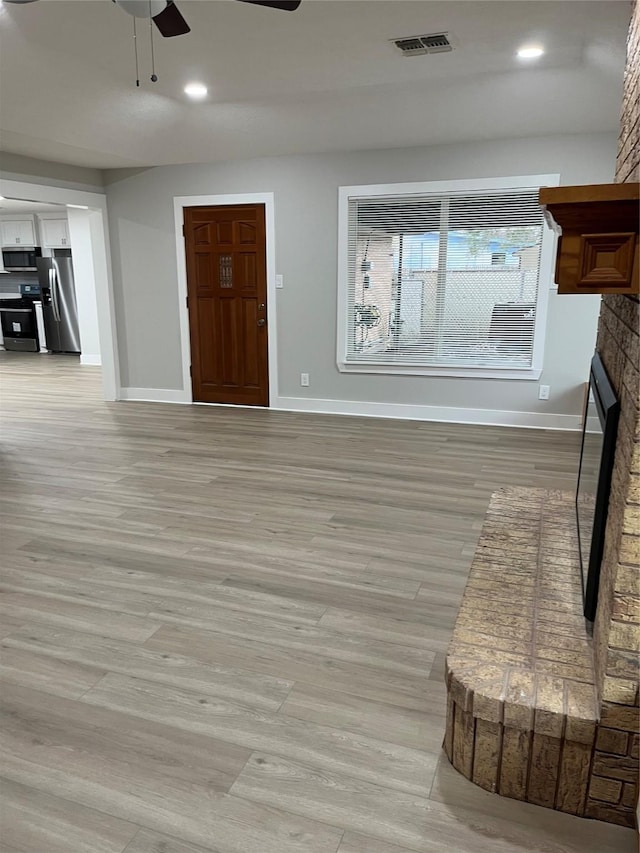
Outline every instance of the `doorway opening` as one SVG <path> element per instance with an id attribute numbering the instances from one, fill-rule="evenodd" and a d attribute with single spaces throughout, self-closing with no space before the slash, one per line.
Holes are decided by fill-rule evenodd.
<path id="1" fill-rule="evenodd" d="M 3 337 L 0 343 L 6 354 L 2 359 L 6 367 L 19 368 L 26 380 L 44 366 L 43 359 L 55 357 L 56 365 L 68 369 L 101 368 L 103 398 L 115 401 L 119 396 L 118 367 L 110 274 L 105 198 L 102 194 L 2 179 L 0 183 L 0 237 L 3 265 L 0 269 L 0 314 Z"/>

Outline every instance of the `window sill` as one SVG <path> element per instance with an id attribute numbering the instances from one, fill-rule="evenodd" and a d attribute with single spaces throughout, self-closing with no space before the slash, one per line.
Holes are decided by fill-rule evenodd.
<path id="1" fill-rule="evenodd" d="M 337 365 L 340 373 L 412 376 L 484 379 L 517 380 L 525 380 L 534 381 L 539 379 L 542 373 L 542 368 L 481 368 L 433 367 L 402 365 L 350 363 L 338 362 Z"/>

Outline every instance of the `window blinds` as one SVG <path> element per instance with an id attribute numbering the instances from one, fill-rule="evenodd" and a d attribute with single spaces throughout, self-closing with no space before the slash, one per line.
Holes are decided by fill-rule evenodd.
<path id="1" fill-rule="evenodd" d="M 533 361 L 535 325 L 538 300 L 543 219 L 536 188 L 439 195 L 416 195 L 350 198 L 348 204 L 346 332 L 346 364 L 451 368 L 531 368 Z"/>

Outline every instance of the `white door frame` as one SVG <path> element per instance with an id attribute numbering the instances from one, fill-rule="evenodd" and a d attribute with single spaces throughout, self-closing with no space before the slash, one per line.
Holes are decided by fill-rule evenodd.
<path id="1" fill-rule="evenodd" d="M 104 194 L 4 179 L 0 179 L 0 195 L 9 198 L 21 199 L 35 202 L 80 205 L 88 208 L 93 273 L 102 369 L 103 393 L 105 400 L 112 401 L 120 399 L 119 363 L 118 359 L 108 223 L 106 198 Z"/>
<path id="2" fill-rule="evenodd" d="M 183 403 L 193 403 L 192 381 L 190 372 L 191 358 L 189 315 L 187 304 L 187 278 L 185 245 L 183 232 L 184 216 L 184 209 L 189 207 L 255 204 L 265 204 L 267 295 L 268 341 L 269 397 L 269 408 L 276 408 L 278 404 L 277 342 L 275 270 L 275 212 L 274 193 L 244 193 L 242 194 L 229 194 L 174 197 L 174 204 L 179 310 L 184 396 Z M 232 405 L 237 407 L 237 404 L 206 404 L 210 405 Z"/>

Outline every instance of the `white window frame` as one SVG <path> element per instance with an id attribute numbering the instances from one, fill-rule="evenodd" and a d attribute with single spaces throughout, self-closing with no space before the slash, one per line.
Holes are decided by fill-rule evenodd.
<path id="1" fill-rule="evenodd" d="M 388 196 L 393 197 L 407 195 L 444 194 L 456 192 L 527 188 L 559 185 L 560 174 L 546 174 L 498 178 L 351 186 L 339 187 L 338 234 L 337 341 L 337 365 L 340 372 L 349 373 L 436 376 L 522 380 L 538 380 L 543 368 L 549 290 L 554 288 L 554 263 L 556 236 L 545 221 L 542 238 L 532 364 L 530 368 L 493 367 L 487 368 L 433 367 L 370 362 L 360 364 L 347 361 L 348 331 L 348 279 L 349 201 Z"/>

